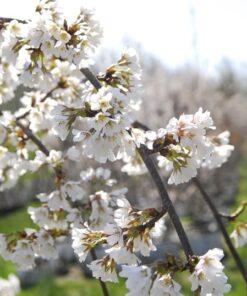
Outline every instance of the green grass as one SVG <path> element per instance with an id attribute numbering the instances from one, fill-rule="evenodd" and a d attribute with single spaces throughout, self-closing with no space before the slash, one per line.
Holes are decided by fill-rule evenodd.
<path id="1" fill-rule="evenodd" d="M 34 287 L 27 289 L 23 289 L 19 296 L 82 296 L 80 295 L 87 296 L 97 296 L 102 294 L 101 289 L 98 281 L 93 279 L 87 279 L 82 277 L 77 279 L 65 278 L 61 277 L 59 278 L 47 277 L 42 280 L 39 284 Z M 107 283 L 107 286 L 111 295 L 115 295 L 120 296 L 125 295 L 126 292 L 123 281 L 122 281 L 117 285 Z"/>
<path id="2" fill-rule="evenodd" d="M 35 286 L 21 290 L 20 296 L 77 296 L 81 295 L 86 296 L 96 296 L 101 295 L 101 291 L 98 280 L 93 279 L 89 279 L 82 276 L 78 276 L 74 277 L 69 275 L 65 277 L 55 277 L 51 275 L 48 275 L 44 278 Z M 21 230 L 25 228 L 33 228 L 35 227 L 26 211 L 28 209 L 24 208 L 8 215 L 0 218 L 0 233 L 7 233 Z M 226 267 L 225 271 L 229 278 L 229 282 L 232 286 L 232 290 L 226 295 L 231 296 L 246 296 L 246 288 L 242 279 L 242 277 L 228 251 L 225 245 L 224 251 L 225 249 L 226 258 L 224 263 Z M 241 162 L 240 171 L 240 180 L 238 193 L 236 197 L 236 201 L 231 210 L 235 210 L 241 202 L 247 198 L 247 157 Z M 110 295 L 123 296 L 126 292 L 123 279 L 119 284 L 112 284 L 106 283 L 110 291 Z M 12 263 L 6 262 L 0 257 L 0 277 L 7 277 L 9 273 L 15 272 L 15 269 Z M 188 281 L 188 273 L 185 272 L 179 276 L 178 280 L 183 287 L 183 295 L 192 295 L 190 289 L 190 285 Z M 237 249 L 243 261 L 247 258 L 247 250 L 246 246 L 241 248 Z M 247 209 L 244 214 L 241 215 L 240 220 L 247 221 Z M 230 224 L 228 228 L 229 234 L 233 229 L 234 225 Z"/>
<path id="3" fill-rule="evenodd" d="M 21 231 L 26 228 L 35 228 L 37 227 L 32 221 L 29 216 L 27 212 L 27 208 L 29 207 L 25 207 L 21 209 L 19 209 L 8 215 L 1 217 L 0 218 L 0 233 L 9 233 L 19 231 Z"/>

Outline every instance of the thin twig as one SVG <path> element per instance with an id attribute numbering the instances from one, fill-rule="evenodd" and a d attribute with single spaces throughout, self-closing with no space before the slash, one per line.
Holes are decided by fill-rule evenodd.
<path id="1" fill-rule="evenodd" d="M 47 156 L 49 156 L 49 151 L 43 144 L 32 132 L 29 128 L 25 126 L 18 120 L 16 120 L 16 125 L 19 126 L 28 138 L 28 139 L 32 140 L 41 151 Z"/>
<path id="2" fill-rule="evenodd" d="M 8 23 L 12 21 L 13 20 L 15 20 L 21 23 L 24 23 L 25 25 L 26 21 L 27 20 L 22 20 L 14 18 L 4 17 L 0 17 L 0 22 L 4 23 Z"/>
<path id="3" fill-rule="evenodd" d="M 159 174 L 155 164 L 153 160 L 149 155 L 146 150 L 146 146 L 141 146 L 138 150 L 140 155 L 148 170 L 159 192 L 162 202 L 163 208 L 166 209 L 176 230 L 182 246 L 186 256 L 189 261 L 190 257 L 194 255 L 190 244 L 187 236 L 180 220 L 179 216 L 178 216 L 169 196 L 164 184 Z"/>
<path id="4" fill-rule="evenodd" d="M 90 69 L 86 68 L 82 68 L 81 71 L 84 75 L 96 89 L 100 89 L 102 86 L 98 79 L 97 78 Z"/>
<path id="5" fill-rule="evenodd" d="M 247 275 L 246 270 L 243 263 L 236 250 L 227 232 L 223 222 L 222 221 L 217 209 L 212 201 L 210 197 L 204 189 L 202 185 L 198 179 L 194 177 L 193 182 L 195 185 L 199 190 L 203 198 L 211 210 L 218 225 L 222 233 L 226 243 L 238 267 L 246 283 L 247 283 Z"/>
<path id="6" fill-rule="evenodd" d="M 236 211 L 231 214 L 219 213 L 219 215 L 223 218 L 227 219 L 229 221 L 234 221 L 244 212 L 247 207 L 247 201 L 244 201 L 239 207 Z"/>

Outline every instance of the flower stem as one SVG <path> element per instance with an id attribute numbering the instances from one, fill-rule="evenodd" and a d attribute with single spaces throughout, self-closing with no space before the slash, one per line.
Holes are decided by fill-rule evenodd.
<path id="1" fill-rule="evenodd" d="M 224 238 L 225 242 L 229 249 L 235 261 L 237 266 L 241 273 L 246 283 L 247 283 L 247 275 L 246 270 L 243 263 L 236 250 L 227 232 L 223 222 L 222 221 L 220 214 L 212 201 L 210 197 L 204 189 L 200 181 L 196 178 L 195 179 L 194 177 L 193 182 L 195 185 L 199 190 L 204 200 L 207 204 L 212 212 L 215 219 L 217 223 L 219 228 L 221 231 Z"/>

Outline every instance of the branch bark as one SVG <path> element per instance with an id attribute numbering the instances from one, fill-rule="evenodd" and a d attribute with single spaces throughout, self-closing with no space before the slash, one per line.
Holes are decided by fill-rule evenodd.
<path id="1" fill-rule="evenodd" d="M 33 141 L 40 150 L 41 151 L 47 156 L 49 156 L 49 151 L 43 144 L 32 132 L 29 128 L 25 126 L 18 120 L 16 120 L 16 125 L 20 127 L 24 133 L 28 138 L 29 139 Z"/>
<path id="2" fill-rule="evenodd" d="M 212 212 L 216 221 L 217 221 L 218 226 L 221 231 L 225 241 L 238 267 L 246 283 L 247 283 L 247 275 L 246 270 L 243 263 L 236 250 L 227 232 L 223 222 L 222 221 L 221 217 L 217 209 L 212 201 L 210 197 L 204 189 L 200 181 L 196 178 L 192 180 L 195 185 L 199 190 L 204 200 L 207 204 Z"/>
<path id="3" fill-rule="evenodd" d="M 155 164 L 153 160 L 149 155 L 145 146 L 141 146 L 138 150 L 140 155 L 148 170 L 156 186 L 161 198 L 162 202 L 163 208 L 166 209 L 176 230 L 185 254 L 189 261 L 190 257 L 194 255 L 193 251 L 188 239 L 179 217 L 173 205 L 163 182 L 159 174 Z"/>

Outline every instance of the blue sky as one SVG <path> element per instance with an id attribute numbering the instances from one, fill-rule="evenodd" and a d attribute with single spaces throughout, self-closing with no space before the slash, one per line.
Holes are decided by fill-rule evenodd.
<path id="1" fill-rule="evenodd" d="M 68 15 L 73 15 L 82 2 L 90 2 L 96 9 L 96 13 L 104 28 L 105 36 L 103 47 L 118 49 L 122 44 L 122 40 L 127 36 L 141 44 L 146 51 L 151 52 L 160 58 L 168 66 L 173 67 L 190 62 L 196 62 L 202 68 L 208 71 L 214 70 L 223 58 L 227 58 L 233 61 L 237 65 L 244 67 L 247 62 L 247 0 L 135 0 L 92 0 L 88 1 L 80 0 L 60 0 Z M 31 16 L 36 0 L 7 0 L 1 7 L 1 14 L 4 16 L 23 17 L 23 18 Z"/>

